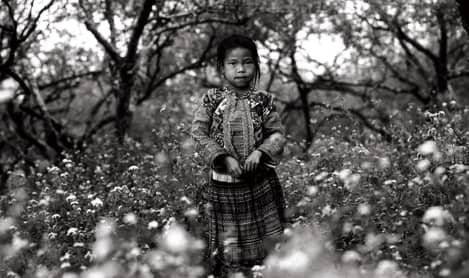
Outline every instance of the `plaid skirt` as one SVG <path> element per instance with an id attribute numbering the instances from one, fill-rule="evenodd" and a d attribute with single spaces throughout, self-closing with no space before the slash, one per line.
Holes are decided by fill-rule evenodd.
<path id="1" fill-rule="evenodd" d="M 208 186 L 204 188 L 203 197 L 205 203 L 207 248 L 207 255 L 210 262 L 209 271 L 218 272 L 218 277 L 223 277 L 228 273 L 240 271 L 249 271 L 253 265 L 260 264 L 266 256 L 269 248 L 282 233 L 285 222 L 285 201 L 280 183 L 274 169 L 267 167 L 261 167 L 256 173 L 245 177 L 242 181 L 230 182 L 224 182 L 211 179 Z"/>

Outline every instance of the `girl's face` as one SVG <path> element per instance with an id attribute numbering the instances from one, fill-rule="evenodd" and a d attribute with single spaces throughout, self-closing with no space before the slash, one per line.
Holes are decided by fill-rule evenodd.
<path id="1" fill-rule="evenodd" d="M 245 89 L 249 88 L 254 77 L 256 69 L 255 65 L 254 60 L 251 53 L 247 48 L 237 47 L 229 50 L 226 54 L 223 65 L 223 73 L 225 78 L 230 85 L 236 88 L 241 89 Z"/>

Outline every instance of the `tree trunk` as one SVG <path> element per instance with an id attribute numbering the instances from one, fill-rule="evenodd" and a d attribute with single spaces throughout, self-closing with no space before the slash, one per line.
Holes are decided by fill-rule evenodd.
<path id="1" fill-rule="evenodd" d="M 300 97 L 302 104 L 302 109 L 304 118 L 305 130 L 306 133 L 305 138 L 305 149 L 304 147 L 305 152 L 308 150 L 312 143 L 313 139 L 310 122 L 311 117 L 310 113 L 310 109 L 308 101 L 308 90 L 306 90 L 299 88 Z"/>
<path id="2" fill-rule="evenodd" d="M 132 113 L 129 108 L 134 82 L 135 77 L 134 72 L 135 63 L 125 63 L 121 68 L 119 74 L 120 81 L 119 83 L 119 87 L 117 91 L 116 121 L 116 135 L 120 143 L 123 143 L 126 134 L 131 124 L 132 118 Z"/>

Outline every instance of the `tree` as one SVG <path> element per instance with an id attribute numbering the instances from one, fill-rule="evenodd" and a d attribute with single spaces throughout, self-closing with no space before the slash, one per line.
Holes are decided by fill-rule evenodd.
<path id="1" fill-rule="evenodd" d="M 275 23 L 267 26 L 275 38 L 279 38 L 278 42 L 271 42 L 271 51 L 276 53 L 277 61 L 272 63 L 274 73 L 295 84 L 299 95 L 298 100 L 287 105 L 287 109 L 299 109 L 303 110 L 306 134 L 306 149 L 312 142 L 309 111 L 310 107 L 325 107 L 329 110 L 356 117 L 366 127 L 379 133 L 387 140 L 393 140 L 386 127 L 390 122 L 388 107 L 378 102 L 389 101 L 390 96 L 408 97 L 430 107 L 445 99 L 454 99 L 454 88 L 452 82 L 468 76 L 466 57 L 467 44 L 455 19 L 456 8 L 445 1 L 393 1 L 392 3 L 370 0 L 368 1 L 325 2 L 312 14 L 307 2 L 289 23 L 279 25 L 289 27 L 279 28 Z M 331 36 L 340 36 L 345 46 L 344 51 L 337 56 L 332 63 L 326 64 L 317 60 L 303 46 L 304 37 L 317 35 L 325 34 Z M 353 97 L 362 102 L 361 107 L 353 108 L 339 107 L 311 101 L 311 93 L 319 91 L 336 92 Z M 336 112 L 328 119 L 338 116 Z M 317 126 L 322 126 L 321 120 Z"/>
<path id="2" fill-rule="evenodd" d="M 122 140 L 130 124 L 131 117 L 130 105 L 133 97 L 137 105 L 150 98 L 155 91 L 169 79 L 188 70 L 200 68 L 209 57 L 217 35 L 217 26 L 224 25 L 244 25 L 255 10 L 242 11 L 240 6 L 223 19 L 219 15 L 219 9 L 227 7 L 225 5 L 219 8 L 210 6 L 203 1 L 166 1 L 146 0 L 141 4 L 136 2 L 118 1 L 98 1 L 88 2 L 81 0 L 80 6 L 85 15 L 83 21 L 87 28 L 95 37 L 104 49 L 109 60 L 109 72 L 112 82 L 112 91 L 116 98 L 116 111 L 113 117 L 118 137 Z M 184 62 L 176 66 L 167 64 L 164 68 L 163 64 L 168 62 L 166 55 L 172 52 L 170 48 L 175 46 L 175 42 L 183 40 L 183 36 L 191 37 L 190 29 L 199 31 L 198 37 L 192 36 L 194 45 L 200 46 L 202 50 L 189 52 L 189 56 L 183 57 Z M 109 26 L 109 36 L 105 37 L 97 28 L 97 23 L 93 21 L 93 17 L 99 17 L 101 13 Z M 135 87 L 135 83 L 138 78 L 141 83 L 139 87 Z M 137 17 L 134 13 L 135 9 L 139 11 Z M 123 25 L 118 26 L 117 21 Z M 135 20 L 131 19 L 136 16 Z"/>

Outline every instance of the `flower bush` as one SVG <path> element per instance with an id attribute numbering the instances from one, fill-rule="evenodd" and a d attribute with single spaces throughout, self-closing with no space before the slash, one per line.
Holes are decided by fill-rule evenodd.
<path id="1" fill-rule="evenodd" d="M 391 129 L 395 139 L 392 143 L 386 143 L 371 134 L 352 141 L 343 139 L 340 129 L 329 135 L 319 135 L 307 154 L 290 153 L 277 168 L 287 198 L 290 223 L 283 240 L 266 260 L 264 265 L 253 268 L 254 277 L 343 277 L 344 273 L 352 277 L 447 277 L 464 269 L 468 256 L 468 216 L 469 160 L 467 122 L 469 111 L 448 105 L 438 112 L 427 112 L 411 106 L 403 117 L 394 119 Z M 198 193 L 206 181 L 206 170 L 187 136 L 188 126 L 184 120 L 178 125 L 152 132 L 154 144 L 144 144 L 130 138 L 121 146 L 110 136 L 101 136 L 84 150 L 62 155 L 64 159 L 54 165 L 39 161 L 37 166 L 28 177 L 20 170 L 13 172 L 8 182 L 8 193 L 0 197 L 0 277 L 204 277 L 203 228 L 200 218 L 202 204 Z M 293 143 L 288 143 L 287 152 L 299 148 Z"/>

